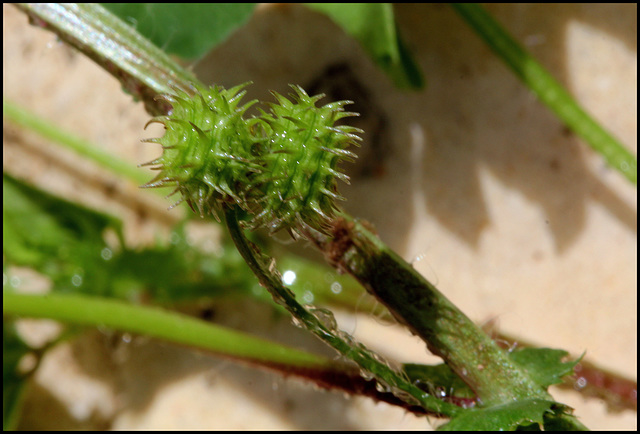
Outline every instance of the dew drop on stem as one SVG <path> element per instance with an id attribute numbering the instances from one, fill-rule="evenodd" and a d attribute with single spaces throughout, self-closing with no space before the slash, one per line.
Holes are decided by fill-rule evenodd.
<path id="1" fill-rule="evenodd" d="M 327 309 L 313 307 L 308 310 L 320 323 L 323 326 L 332 333 L 335 333 L 337 330 L 337 323 L 335 318 L 332 312 Z"/>

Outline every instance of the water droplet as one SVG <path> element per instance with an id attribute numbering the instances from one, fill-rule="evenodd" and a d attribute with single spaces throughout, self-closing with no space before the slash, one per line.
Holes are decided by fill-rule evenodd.
<path id="1" fill-rule="evenodd" d="M 78 287 L 82 285 L 83 279 L 81 275 L 79 274 L 74 274 L 71 278 L 71 282 L 73 286 Z"/>
<path id="2" fill-rule="evenodd" d="M 340 294 L 342 291 L 342 285 L 338 282 L 336 281 L 332 283 L 330 288 L 332 293 L 336 294 Z"/>
<path id="3" fill-rule="evenodd" d="M 582 389 L 587 386 L 588 382 L 586 378 L 582 377 L 579 377 L 576 381 L 574 385 L 574 387 L 577 391 L 578 390 Z"/>
<path id="4" fill-rule="evenodd" d="M 462 376 L 467 376 L 468 374 L 468 370 L 467 372 L 466 368 L 462 368 L 461 373 Z"/>
<path id="5" fill-rule="evenodd" d="M 337 331 L 337 323 L 333 314 L 330 310 L 321 308 L 310 308 L 309 311 L 325 328 L 333 333 Z"/>
<path id="6" fill-rule="evenodd" d="M 296 273 L 292 270 L 286 270 L 282 275 L 282 281 L 284 285 L 290 285 L 294 283 L 297 277 Z"/>
<path id="7" fill-rule="evenodd" d="M 625 161 L 624 161 L 619 164 L 620 168 L 623 172 L 627 172 L 628 171 L 630 167 L 628 163 Z"/>
<path id="8" fill-rule="evenodd" d="M 10 286 L 14 287 L 15 288 L 19 287 L 21 284 L 21 279 L 17 276 L 11 276 L 10 281 Z"/>
<path id="9" fill-rule="evenodd" d="M 377 391 L 382 393 L 386 393 L 390 391 L 389 387 L 384 384 L 380 382 L 376 382 L 376 384 L 375 386 Z"/>
<path id="10" fill-rule="evenodd" d="M 361 377 L 368 381 L 372 380 L 375 377 L 374 374 L 367 370 L 361 369 L 360 372 Z"/>
<path id="11" fill-rule="evenodd" d="M 171 244 L 176 245 L 181 241 L 181 239 L 180 235 L 176 232 L 172 232 L 170 235 L 170 240 Z"/>
<path id="12" fill-rule="evenodd" d="M 302 296 L 302 300 L 303 302 L 308 304 L 313 303 L 314 299 L 314 293 L 308 290 L 304 292 L 304 293 Z"/>
<path id="13" fill-rule="evenodd" d="M 304 324 L 301 320 L 294 316 L 292 316 L 292 321 L 293 325 L 299 328 L 305 328 L 304 325 Z"/>
<path id="14" fill-rule="evenodd" d="M 422 253 L 417 255 L 410 261 L 410 265 L 413 267 L 415 267 L 416 263 L 420 262 L 421 261 L 427 257 L 427 255 L 426 253 Z"/>
<path id="15" fill-rule="evenodd" d="M 110 260 L 113 256 L 113 253 L 111 249 L 107 247 L 106 247 L 101 250 L 101 255 L 102 259 L 106 261 Z"/>
<path id="16" fill-rule="evenodd" d="M 132 339 L 132 335 L 128 333 L 124 333 L 121 338 L 121 340 L 125 343 L 131 343 Z"/>

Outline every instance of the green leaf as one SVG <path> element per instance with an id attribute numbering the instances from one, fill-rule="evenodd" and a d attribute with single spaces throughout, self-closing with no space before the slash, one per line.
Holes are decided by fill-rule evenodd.
<path id="1" fill-rule="evenodd" d="M 575 366 L 581 359 L 567 362 L 561 360 L 569 354 L 563 350 L 544 348 L 524 348 L 510 353 L 511 359 L 527 371 L 531 378 L 542 387 L 546 388 L 551 385 L 561 383 L 563 377 L 572 373 Z"/>
<path id="2" fill-rule="evenodd" d="M 121 237 L 121 227 L 120 222 L 109 216 L 62 199 L 37 189 L 8 175 L 3 173 L 3 255 L 8 264 L 12 264 L 31 267 L 53 279 L 66 275 L 74 275 L 76 269 L 92 256 L 100 257 L 100 253 L 105 244 L 101 236 L 106 228 L 112 228 Z"/>
<path id="3" fill-rule="evenodd" d="M 192 300 L 204 297 L 213 297 L 225 295 L 250 295 L 265 301 L 271 300 L 267 294 L 258 287 L 257 281 L 240 255 L 231 243 L 223 242 L 219 250 L 214 254 L 205 253 L 189 243 L 182 226 L 178 226 L 171 235 L 171 243 L 166 245 L 161 244 L 138 250 L 125 250 L 115 255 L 112 260 L 109 285 L 111 296 L 132 300 L 145 296 L 159 303 L 174 303 L 178 301 Z"/>
<path id="4" fill-rule="evenodd" d="M 481 408 L 471 408 L 456 416 L 448 423 L 439 428 L 443 430 L 503 430 L 528 429 L 539 430 L 542 424 L 547 430 L 556 427 L 576 427 L 576 423 L 568 423 L 569 407 L 551 401 L 536 399 L 526 399 L 503 405 Z M 509 353 L 511 360 L 525 370 L 532 380 L 546 389 L 550 385 L 560 383 L 563 376 L 570 374 L 579 360 L 564 363 L 562 359 L 568 355 L 567 351 L 544 348 L 525 348 Z M 456 397 L 473 397 L 473 393 L 445 364 L 434 366 L 407 364 L 403 368 L 413 382 L 419 381 L 428 385 L 427 389 L 444 391 Z"/>
<path id="5" fill-rule="evenodd" d="M 319 12 L 326 14 L 348 34 L 357 39 L 376 64 L 388 74 L 399 88 L 421 89 L 425 84 L 419 67 L 410 54 L 400 36 L 394 17 L 393 6 L 388 3 L 307 3 L 308 7 Z"/>
<path id="6" fill-rule="evenodd" d="M 5 174 L 3 180 L 3 253 L 6 264 L 29 267 L 51 278 L 53 291 L 80 292 L 134 300 L 146 297 L 160 303 L 169 303 L 183 300 L 232 294 L 259 295 L 266 300 L 268 296 L 262 291 L 255 291 L 257 283 L 245 262 L 230 241 L 222 244 L 221 250 L 215 254 L 206 254 L 188 243 L 183 226 L 178 227 L 171 235 L 171 243 L 159 244 L 142 249 L 132 250 L 123 245 L 117 250 L 110 248 L 103 239 L 104 230 L 111 228 L 121 235 L 121 222 L 116 218 L 70 202 L 35 188 Z"/>
<path id="7" fill-rule="evenodd" d="M 139 32 L 168 53 L 177 55 L 186 59 L 198 59 L 224 40 L 236 29 L 244 24 L 252 14 L 256 3 L 215 3 L 211 4 L 183 3 L 104 3 L 103 6 L 133 26 Z"/>
<path id="8" fill-rule="evenodd" d="M 28 376 L 18 372 L 18 365 L 23 356 L 28 353 L 30 349 L 17 334 L 13 322 L 4 320 L 3 323 L 3 430 L 12 430 L 16 428 L 23 400 L 25 387 Z"/>
<path id="9" fill-rule="evenodd" d="M 526 400 L 521 400 L 506 404 L 485 408 L 473 409 L 469 409 L 455 416 L 447 423 L 439 428 L 439 430 L 446 431 L 466 431 L 470 430 L 481 431 L 497 431 L 514 430 L 520 427 L 527 428 L 538 428 L 534 425 L 540 425 L 544 424 L 544 415 L 555 403 L 551 401 L 536 399 L 530 399 Z"/>

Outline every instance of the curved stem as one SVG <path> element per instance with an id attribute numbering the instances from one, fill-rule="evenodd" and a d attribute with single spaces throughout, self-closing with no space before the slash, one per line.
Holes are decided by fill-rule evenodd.
<path id="1" fill-rule="evenodd" d="M 443 358 L 447 365 L 462 378 L 477 395 L 481 402 L 487 406 L 507 403 L 521 398 L 535 398 L 551 400 L 551 396 L 510 360 L 506 352 L 497 346 L 495 342 L 444 296 L 441 292 L 360 223 L 343 214 L 334 221 L 331 239 L 311 233 L 307 234 L 325 254 L 329 262 L 335 267 L 351 274 L 373 295 L 384 304 L 396 319 L 425 341 L 430 351 Z"/>
<path id="2" fill-rule="evenodd" d="M 286 308 L 299 323 L 346 357 L 356 362 L 365 371 L 364 376 L 373 376 L 384 389 L 407 401 L 421 406 L 429 412 L 450 417 L 458 413 L 461 409 L 424 392 L 402 375 L 392 370 L 390 366 L 379 357 L 342 331 L 338 330 L 332 315 L 329 311 L 313 308 L 308 309 L 297 302 L 293 293 L 282 285 L 282 281 L 275 268 L 273 261 L 270 265 L 265 264 L 263 256 L 257 247 L 248 241 L 238 223 L 238 209 L 234 206 L 225 209 L 225 221 L 231 236 L 239 251 L 254 273 L 258 278 L 261 285 L 270 292 L 276 302 Z"/>

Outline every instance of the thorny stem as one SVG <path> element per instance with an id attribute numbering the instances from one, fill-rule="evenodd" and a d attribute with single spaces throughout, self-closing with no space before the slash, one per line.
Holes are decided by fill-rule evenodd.
<path id="1" fill-rule="evenodd" d="M 281 278 L 273 264 L 265 264 L 263 255 L 258 248 L 247 240 L 238 222 L 238 210 L 236 206 L 230 206 L 225 209 L 225 223 L 237 248 L 258 279 L 261 285 L 270 292 L 276 302 L 286 308 L 293 316 L 295 320 L 303 324 L 306 328 L 346 357 L 354 361 L 363 369 L 379 381 L 381 386 L 386 390 L 394 394 L 407 402 L 413 402 L 433 414 L 451 417 L 460 411 L 460 407 L 441 400 L 433 395 L 425 393 L 402 375 L 395 372 L 384 362 L 361 344 L 355 342 L 343 332 L 336 329 L 333 318 L 329 312 L 319 312 L 316 308 L 313 312 L 297 302 L 294 294 L 288 289 L 283 286 Z"/>
<path id="2" fill-rule="evenodd" d="M 334 221 L 331 239 L 310 231 L 306 233 L 324 253 L 328 261 L 335 267 L 354 276 L 369 292 L 382 302 L 397 320 L 423 339 L 431 352 L 443 358 L 450 368 L 466 382 L 484 405 L 490 406 L 522 398 L 552 399 L 550 395 L 509 359 L 507 353 L 496 345 L 487 335 L 456 307 L 436 288 L 360 223 L 343 214 Z"/>

